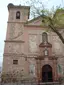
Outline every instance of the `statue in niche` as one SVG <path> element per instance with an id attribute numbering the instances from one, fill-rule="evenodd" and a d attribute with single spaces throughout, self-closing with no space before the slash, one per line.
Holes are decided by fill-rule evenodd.
<path id="1" fill-rule="evenodd" d="M 48 54 L 48 50 L 46 48 L 44 51 L 44 55 L 47 56 Z"/>

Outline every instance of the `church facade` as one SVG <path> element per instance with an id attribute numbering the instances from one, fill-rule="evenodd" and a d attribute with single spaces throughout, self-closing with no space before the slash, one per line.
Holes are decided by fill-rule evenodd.
<path id="1" fill-rule="evenodd" d="M 28 6 L 18 6 L 11 4 L 9 4 L 8 7 L 9 14 L 7 26 L 7 30 L 5 44 L 3 58 L 3 65 L 2 74 L 10 72 L 18 72 L 24 74 L 25 77 L 26 75 L 36 79 L 37 81 L 46 82 L 57 81 L 60 76 L 63 76 L 64 70 L 64 47 L 61 41 L 57 35 L 53 32 L 51 30 L 47 31 L 46 32 L 47 28 L 48 27 L 43 26 L 42 23 L 42 17 L 38 17 L 34 19 L 30 20 L 29 21 L 30 7 Z M 59 30 L 62 34 L 63 35 L 64 35 L 63 30 L 62 28 L 61 30 Z"/>

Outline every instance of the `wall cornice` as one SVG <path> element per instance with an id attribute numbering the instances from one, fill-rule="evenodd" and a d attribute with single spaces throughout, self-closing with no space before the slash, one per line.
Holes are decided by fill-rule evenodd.
<path id="1" fill-rule="evenodd" d="M 15 40 L 7 40 L 3 41 L 6 42 L 17 43 L 24 43 L 26 41 L 17 40 L 19 41 Z"/>

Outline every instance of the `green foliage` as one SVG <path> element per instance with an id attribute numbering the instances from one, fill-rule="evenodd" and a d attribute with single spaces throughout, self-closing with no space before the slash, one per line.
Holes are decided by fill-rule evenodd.
<path id="1" fill-rule="evenodd" d="M 54 24 L 55 27 L 59 28 L 63 28 L 64 24 L 64 9 L 60 8 L 61 9 L 57 9 L 54 14 L 53 18 Z"/>
<path id="2" fill-rule="evenodd" d="M 58 8 L 53 12 L 48 10 L 43 10 L 41 11 L 44 16 L 42 16 L 42 18 L 43 20 L 42 20 L 44 24 L 46 24 L 46 26 L 49 26 L 49 25 L 53 24 L 55 28 L 63 28 L 64 25 L 64 9 L 63 8 Z M 45 17 L 44 17 L 45 16 Z M 52 23 L 51 23 L 52 22 Z"/>

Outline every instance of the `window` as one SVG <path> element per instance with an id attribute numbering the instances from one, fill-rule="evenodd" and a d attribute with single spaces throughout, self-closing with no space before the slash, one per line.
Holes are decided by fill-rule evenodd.
<path id="1" fill-rule="evenodd" d="M 16 19 L 20 19 L 20 11 L 17 11 L 16 14 Z"/>
<path id="2" fill-rule="evenodd" d="M 18 64 L 18 60 L 13 60 L 13 64 Z"/>
<path id="3" fill-rule="evenodd" d="M 42 35 L 42 39 L 43 43 L 47 43 L 48 41 L 48 37 L 46 32 L 43 32 Z"/>

